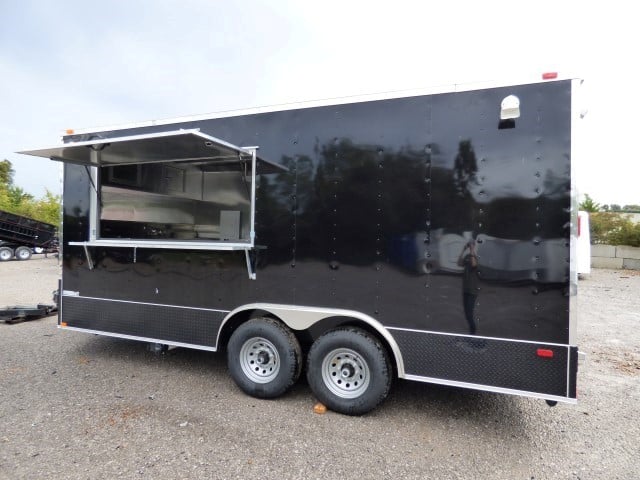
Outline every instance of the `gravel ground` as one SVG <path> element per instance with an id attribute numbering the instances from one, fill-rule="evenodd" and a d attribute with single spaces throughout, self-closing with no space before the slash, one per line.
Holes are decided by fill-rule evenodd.
<path id="1" fill-rule="evenodd" d="M 228 376 L 224 355 L 175 348 L 165 355 L 152 354 L 140 343 L 57 330 L 55 316 L 12 325 L 0 323 L 0 479 L 65 478 L 142 478 L 379 479 L 383 478 L 436 479 L 638 479 L 640 460 L 640 274 L 629 271 L 596 270 L 579 284 L 580 347 L 589 355 L 579 374 L 579 404 L 550 408 L 542 401 L 396 380 L 389 398 L 372 413 L 362 417 L 349 417 L 329 412 L 323 415 L 313 413 L 314 398 L 303 380 L 289 394 L 275 401 L 256 400 L 241 393 Z M 49 302 L 60 272 L 56 259 L 35 256 L 31 261 L 0 263 L 0 305 Z"/>

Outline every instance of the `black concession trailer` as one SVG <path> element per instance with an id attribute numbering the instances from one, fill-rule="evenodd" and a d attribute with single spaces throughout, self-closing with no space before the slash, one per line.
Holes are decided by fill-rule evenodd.
<path id="1" fill-rule="evenodd" d="M 180 347 L 227 352 L 230 374 L 241 389 L 252 396 L 267 398 L 283 394 L 298 378 L 304 365 L 312 393 L 333 411 L 362 415 L 383 401 L 394 378 L 540 398 L 550 402 L 575 402 L 578 353 L 576 334 L 576 210 L 572 171 L 578 80 L 557 78 L 506 85 L 456 86 L 427 91 L 307 103 L 68 133 L 59 146 L 23 152 L 64 162 L 63 264 L 59 318 L 60 328 Z"/>

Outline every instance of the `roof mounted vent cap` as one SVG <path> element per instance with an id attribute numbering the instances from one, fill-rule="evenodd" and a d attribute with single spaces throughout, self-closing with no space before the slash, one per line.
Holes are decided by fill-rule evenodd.
<path id="1" fill-rule="evenodd" d="M 518 97 L 514 95 L 509 95 L 502 100 L 501 105 L 500 116 L 500 120 L 515 119 L 520 117 L 520 102 Z"/>

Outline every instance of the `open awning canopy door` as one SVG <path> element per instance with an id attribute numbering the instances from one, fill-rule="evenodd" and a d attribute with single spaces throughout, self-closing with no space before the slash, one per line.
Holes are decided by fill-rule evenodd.
<path id="1" fill-rule="evenodd" d="M 68 163 L 97 167 L 169 162 L 183 162 L 197 166 L 204 171 L 231 169 L 237 169 L 238 165 L 245 164 L 250 170 L 252 163 L 252 156 L 257 147 L 240 147 L 203 133 L 196 129 L 189 129 L 155 133 L 67 143 L 53 147 L 19 152 L 19 153 L 47 158 Z M 265 174 L 286 171 L 285 167 L 256 156 L 256 174 Z"/>
<path id="2" fill-rule="evenodd" d="M 97 168 L 88 169 L 93 187 L 90 191 L 87 241 L 69 242 L 69 246 L 83 246 L 89 269 L 93 269 L 91 247 L 101 247 L 136 248 L 212 250 L 239 250 L 245 252 L 248 274 L 250 279 L 256 279 L 255 262 L 249 253 L 255 248 L 256 175 L 287 172 L 287 168 L 259 157 L 257 153 L 258 147 L 240 147 L 201 132 L 197 129 L 179 130 L 66 143 L 52 147 L 18 152 L 87 167 L 115 167 L 129 165 L 162 164 L 180 164 L 201 171 L 203 175 L 216 172 L 236 171 L 241 173 L 249 184 L 248 232 L 236 232 L 238 236 L 224 237 L 223 218 L 230 218 L 225 225 L 233 223 L 233 229 L 243 229 L 237 220 L 234 224 L 233 219 L 241 218 L 241 207 L 231 209 L 231 215 L 211 198 L 207 200 L 214 208 L 206 210 L 210 213 L 217 207 L 220 211 L 220 223 L 207 224 L 219 233 L 222 238 L 204 237 L 195 239 L 157 238 L 102 237 L 100 228 L 103 203 L 99 197 L 101 187 Z M 171 211 L 190 199 L 196 203 L 196 198 L 165 195 L 161 207 Z M 148 200 L 139 190 L 135 190 L 140 197 Z M 149 198 L 155 194 L 149 191 Z"/>

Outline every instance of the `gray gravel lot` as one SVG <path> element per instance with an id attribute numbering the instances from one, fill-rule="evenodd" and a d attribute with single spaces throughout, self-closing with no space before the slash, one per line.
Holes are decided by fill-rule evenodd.
<path id="1" fill-rule="evenodd" d="M 151 354 L 142 343 L 58 330 L 55 317 L 9 325 L 0 322 L 0 479 L 41 478 L 147 478 L 374 479 L 387 478 L 480 479 L 638 479 L 640 467 L 640 274 L 628 271 L 596 270 L 580 283 L 578 302 L 580 307 L 579 344 L 588 357 L 579 374 L 579 404 L 549 408 L 543 401 L 396 380 L 388 400 L 372 413 L 362 417 L 349 417 L 329 412 L 323 415 L 313 413 L 314 398 L 303 380 L 289 394 L 273 402 L 245 397 L 228 377 L 224 355 L 176 348 L 165 355 Z M 0 263 L 0 305 L 50 301 L 59 273 L 56 259 L 35 256 L 31 261 Z"/>

